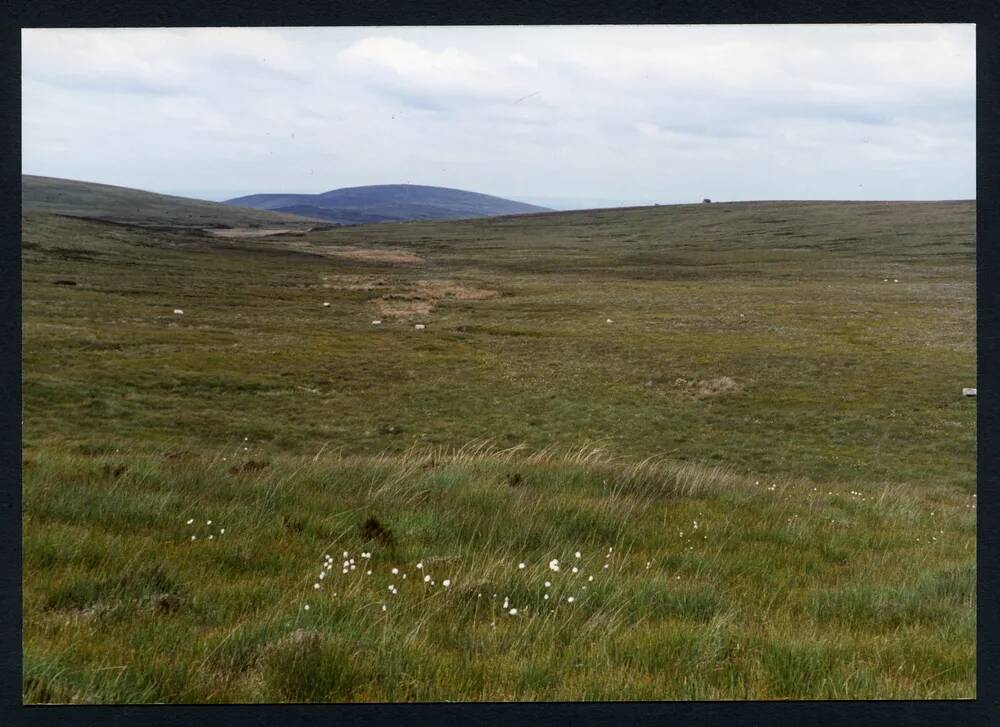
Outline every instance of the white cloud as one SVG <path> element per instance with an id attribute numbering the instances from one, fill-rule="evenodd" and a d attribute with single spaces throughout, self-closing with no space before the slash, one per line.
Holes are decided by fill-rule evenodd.
<path id="1" fill-rule="evenodd" d="M 23 167 L 26 172 L 81 178 L 219 199 L 257 191 L 321 191 L 339 186 L 401 181 L 459 187 L 512 197 L 587 197 L 673 201 L 696 198 L 841 197 L 862 198 L 973 197 L 975 180 L 975 54 L 973 26 L 647 26 L 595 27 L 24 30 L 23 35 Z"/>

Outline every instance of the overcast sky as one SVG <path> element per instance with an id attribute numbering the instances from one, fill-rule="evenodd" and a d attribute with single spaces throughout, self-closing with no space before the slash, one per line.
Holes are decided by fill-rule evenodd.
<path id="1" fill-rule="evenodd" d="M 261 192 L 320 192 L 340 187 L 384 183 L 410 183 L 455 187 L 553 206 L 758 199 L 969 199 L 975 197 L 975 37 L 973 25 L 643 26 L 388 28 L 23 30 L 23 172 L 86 180 L 214 200 Z"/>

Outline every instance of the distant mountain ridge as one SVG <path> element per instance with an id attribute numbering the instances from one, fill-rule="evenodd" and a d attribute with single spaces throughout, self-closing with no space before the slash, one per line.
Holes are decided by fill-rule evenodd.
<path id="1" fill-rule="evenodd" d="M 553 211 L 548 208 L 484 194 L 449 188 L 404 184 L 391 184 L 341 188 L 318 194 L 255 194 L 227 200 L 225 204 L 322 219 L 341 224 L 361 224 L 379 222 L 475 218 L 536 213 Z"/>

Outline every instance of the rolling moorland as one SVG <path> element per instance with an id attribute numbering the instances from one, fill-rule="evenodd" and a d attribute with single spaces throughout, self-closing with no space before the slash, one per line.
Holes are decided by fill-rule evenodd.
<path id="1" fill-rule="evenodd" d="M 258 194 L 227 200 L 227 204 L 301 215 L 347 225 L 397 221 L 459 219 L 534 213 L 550 211 L 546 208 L 487 195 L 454 189 L 420 185 L 398 184 L 394 185 L 375 185 L 337 189 L 319 194 Z"/>
<path id="2" fill-rule="evenodd" d="M 975 203 L 846 203 L 769 202 L 674 206 L 346 227 L 270 237 L 134 227 L 26 210 L 23 216 L 23 349 L 24 701 L 31 702 L 128 702 L 959 698 L 975 697 L 975 399 L 960 396 L 975 380 Z"/>
<path id="3" fill-rule="evenodd" d="M 254 228 L 284 228 L 297 231 L 329 226 L 329 221 L 273 212 L 236 208 L 225 204 L 159 194 L 129 188 L 72 180 L 22 174 L 22 209 L 37 210 L 68 216 L 103 220 L 138 226 L 203 229 Z"/>

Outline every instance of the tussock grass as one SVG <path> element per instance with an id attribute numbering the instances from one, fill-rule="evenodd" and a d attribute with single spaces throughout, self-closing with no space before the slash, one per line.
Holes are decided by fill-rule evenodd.
<path id="1" fill-rule="evenodd" d="M 974 498 L 950 489 L 885 488 L 871 497 L 829 482 L 821 493 L 811 481 L 767 482 L 715 467 L 659 459 L 631 462 L 598 447 L 534 450 L 482 441 L 458 448 L 430 447 L 368 458 L 340 453 L 272 457 L 265 469 L 234 468 L 232 452 L 184 458 L 125 449 L 88 455 L 41 450 L 25 473 L 25 701 L 35 702 L 520 700 L 525 699 L 720 699 L 973 697 L 975 640 Z M 381 542 L 368 521 L 374 518 L 392 537 Z M 348 552 L 357 568 L 342 574 L 342 552 Z M 853 504 L 850 525 L 843 518 L 843 501 Z"/>

